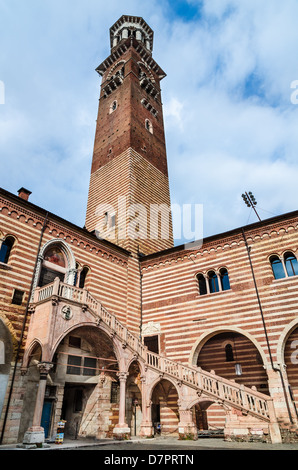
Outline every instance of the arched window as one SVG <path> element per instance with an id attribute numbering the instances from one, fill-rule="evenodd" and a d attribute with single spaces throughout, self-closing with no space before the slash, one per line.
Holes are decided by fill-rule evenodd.
<path id="1" fill-rule="evenodd" d="M 285 254 L 284 258 L 286 269 L 288 276 L 293 276 L 298 275 L 298 263 L 296 257 L 290 252 L 289 252 Z"/>
<path id="2" fill-rule="evenodd" d="M 230 288 L 230 284 L 229 279 L 228 272 L 226 268 L 221 268 L 219 272 L 220 273 L 220 277 L 221 287 L 223 291 L 225 290 L 229 290 Z"/>
<path id="3" fill-rule="evenodd" d="M 111 103 L 110 108 L 110 114 L 117 109 L 117 101 L 115 100 Z"/>
<path id="4" fill-rule="evenodd" d="M 148 119 L 146 119 L 145 122 L 145 127 L 152 135 L 153 133 L 153 127 L 151 121 Z"/>
<path id="5" fill-rule="evenodd" d="M 88 267 L 84 267 L 81 272 L 80 274 L 79 287 L 79 288 L 83 288 L 85 287 L 85 283 L 87 275 L 89 270 Z"/>
<path id="6" fill-rule="evenodd" d="M 50 283 L 53 282 L 56 277 L 59 277 L 62 282 L 64 282 L 67 269 L 66 259 L 61 249 L 57 246 L 50 246 L 45 253 L 43 259 L 40 275 L 38 286 L 41 287 Z"/>
<path id="7" fill-rule="evenodd" d="M 282 262 L 278 256 L 275 255 L 271 257 L 270 260 L 271 265 L 275 280 L 276 279 L 280 279 L 285 277 L 285 274 Z"/>
<path id="8" fill-rule="evenodd" d="M 198 282 L 199 286 L 199 291 L 200 295 L 204 295 L 207 294 L 207 289 L 206 280 L 203 274 L 198 274 L 197 277 Z"/>
<path id="9" fill-rule="evenodd" d="M 214 271 L 210 271 L 208 274 L 208 278 L 209 286 L 210 293 L 218 292 L 219 290 L 219 284 L 217 275 Z"/>
<path id="10" fill-rule="evenodd" d="M 225 348 L 226 362 L 230 362 L 234 361 L 233 350 L 232 346 L 229 342 L 228 344 L 226 344 Z"/>
<path id="11" fill-rule="evenodd" d="M 9 236 L 8 235 L 2 243 L 0 251 L 0 262 L 4 263 L 8 263 L 9 257 L 15 240 L 13 237 Z"/>

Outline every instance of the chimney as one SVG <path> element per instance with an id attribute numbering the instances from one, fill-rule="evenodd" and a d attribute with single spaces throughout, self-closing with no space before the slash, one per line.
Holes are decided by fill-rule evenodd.
<path id="1" fill-rule="evenodd" d="M 18 190 L 18 196 L 23 199 L 27 201 L 28 201 L 29 197 L 31 193 L 32 192 L 28 190 L 23 187 Z"/>

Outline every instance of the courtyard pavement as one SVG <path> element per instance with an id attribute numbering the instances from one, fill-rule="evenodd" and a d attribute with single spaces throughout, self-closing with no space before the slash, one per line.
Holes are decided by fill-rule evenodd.
<path id="1" fill-rule="evenodd" d="M 45 448 L 25 449 L 19 445 L 14 444 L 10 445 L 1 445 L 0 450 L 7 451 L 34 450 L 34 452 L 44 451 L 71 450 L 104 451 L 105 453 L 109 451 L 128 452 L 134 450 L 155 452 L 168 450 L 178 452 L 190 451 L 194 452 L 206 450 L 210 450 L 263 451 L 293 451 L 298 450 L 298 443 L 288 444 L 270 444 L 258 442 L 228 442 L 221 438 L 201 438 L 195 441 L 185 440 L 179 440 L 173 437 L 158 437 L 150 439 L 131 438 L 131 440 L 121 441 L 110 439 L 95 440 L 91 439 L 79 439 L 75 440 L 65 439 L 62 444 L 56 444 L 53 442 L 46 443 Z"/>

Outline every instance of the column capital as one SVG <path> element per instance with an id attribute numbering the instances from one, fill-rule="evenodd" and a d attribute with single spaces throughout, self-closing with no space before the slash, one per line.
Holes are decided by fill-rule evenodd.
<path id="1" fill-rule="evenodd" d="M 40 376 L 40 380 L 46 380 L 47 376 L 49 372 L 53 366 L 53 363 L 47 362 L 43 361 L 45 362 L 39 362 L 37 365 L 38 370 L 39 368 Z"/>
<path id="2" fill-rule="evenodd" d="M 120 382 L 126 382 L 128 375 L 129 375 L 128 372 L 118 372 L 117 375 L 119 378 Z"/>

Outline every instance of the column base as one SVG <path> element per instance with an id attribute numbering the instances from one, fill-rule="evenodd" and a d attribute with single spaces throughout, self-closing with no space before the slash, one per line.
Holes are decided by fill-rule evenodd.
<path id="1" fill-rule="evenodd" d="M 130 429 L 125 422 L 122 424 L 118 424 L 114 427 L 113 431 L 113 435 L 114 439 L 121 440 L 129 440 L 130 438 Z"/>
<path id="2" fill-rule="evenodd" d="M 198 438 L 198 433 L 197 428 L 193 423 L 185 424 L 186 423 L 180 424 L 180 422 L 178 426 L 179 438 L 181 440 L 197 440 Z"/>
<path id="3" fill-rule="evenodd" d="M 26 432 L 23 439 L 23 446 L 31 446 L 42 447 L 45 441 L 45 439 L 44 428 L 37 426 L 32 426 L 34 427 L 29 428 Z"/>
<path id="4" fill-rule="evenodd" d="M 140 436 L 143 437 L 153 437 L 154 435 L 154 430 L 151 422 L 146 422 L 143 424 L 141 424 Z"/>

